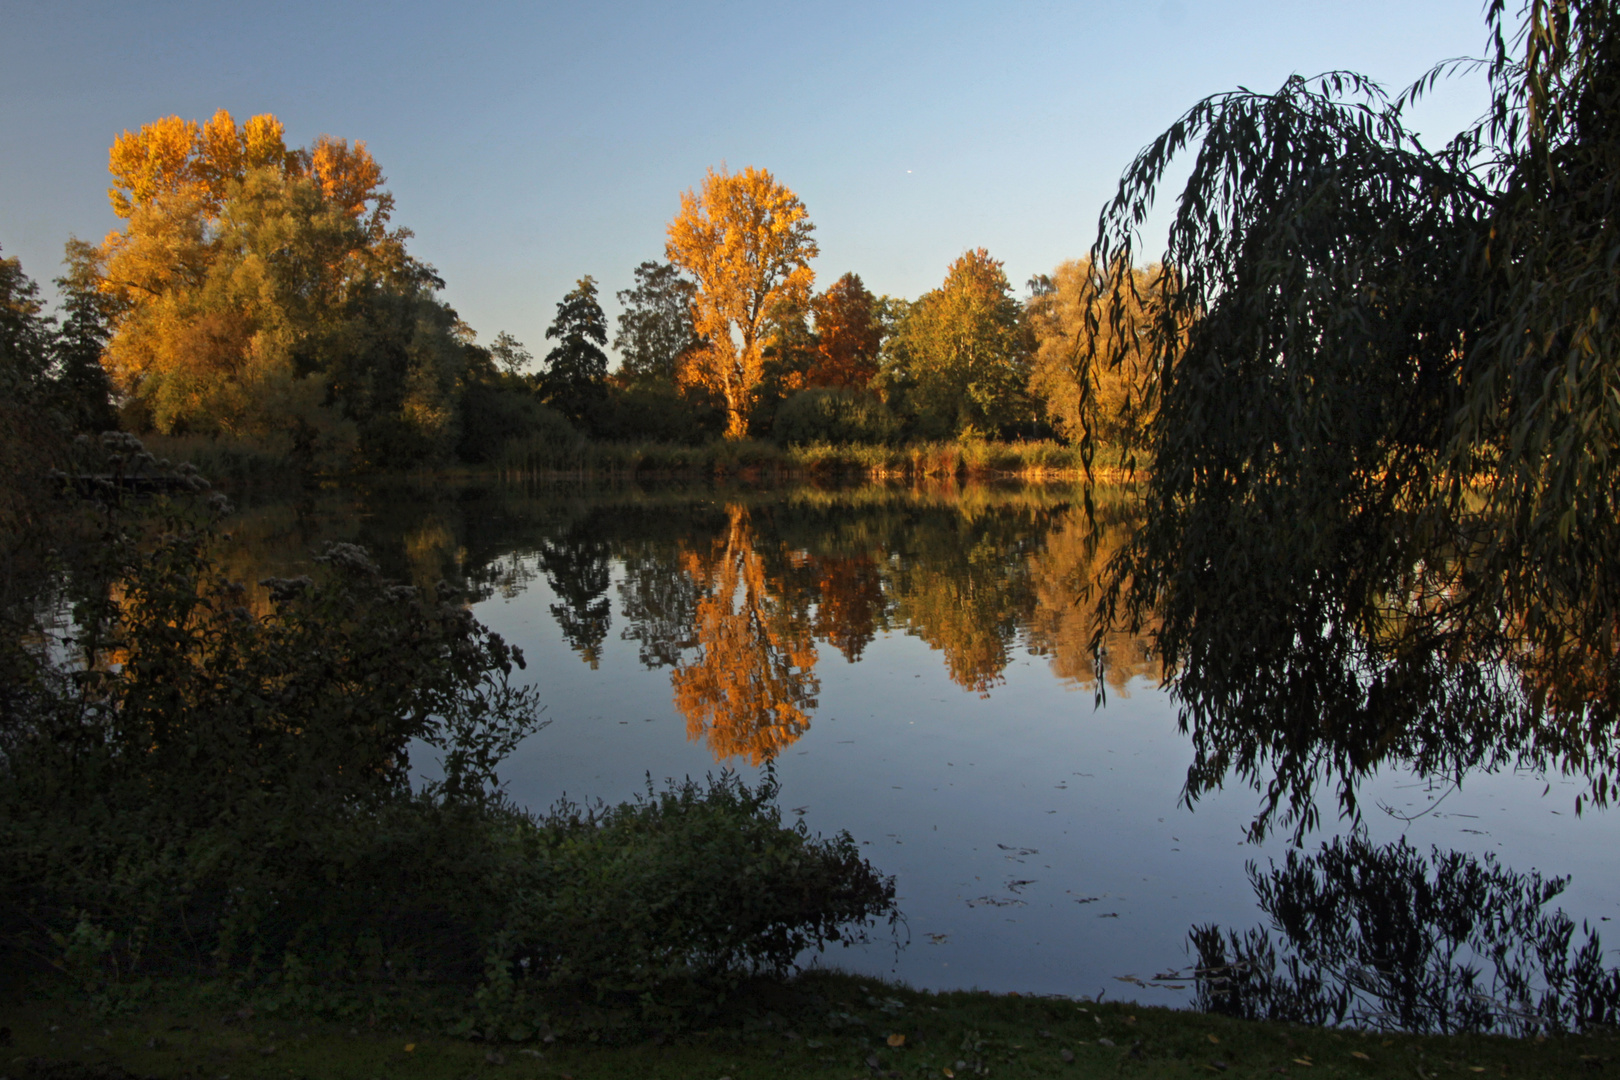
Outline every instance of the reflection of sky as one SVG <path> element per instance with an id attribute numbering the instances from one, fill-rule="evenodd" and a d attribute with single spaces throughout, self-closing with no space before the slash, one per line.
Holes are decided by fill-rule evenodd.
<path id="1" fill-rule="evenodd" d="M 1123 997 L 1177 1004 L 1189 994 L 1132 987 L 1113 976 L 1143 977 L 1187 964 L 1185 933 L 1194 922 L 1249 927 L 1260 917 L 1244 875 L 1244 861 L 1283 856 L 1281 840 L 1257 848 L 1242 841 L 1257 798 L 1242 787 L 1215 794 L 1189 813 L 1176 802 L 1190 752 L 1163 693 L 1143 684 L 1094 712 L 1090 692 L 1065 689 L 1044 660 L 1020 652 L 986 700 L 949 682 L 940 655 L 918 638 L 897 632 L 878 636 L 855 665 L 823 647 L 819 701 L 809 731 L 777 759 L 783 809 L 802 808 L 813 831 L 850 830 L 879 869 L 895 874 L 912 941 L 896 962 L 892 948 L 828 952 L 826 961 L 935 988 L 963 987 Z M 685 720 L 673 708 L 668 671 L 641 668 L 633 642 L 620 641 L 618 612 L 594 672 L 566 647 L 548 608 L 555 600 L 542 579 L 477 606 L 478 617 L 524 649 L 552 723 L 518 752 L 503 771 L 517 800 L 541 808 L 558 797 L 620 799 L 665 776 L 700 775 L 718 768 L 706 747 L 687 741 Z M 1427 808 L 1434 795 L 1405 775 L 1384 776 L 1361 789 L 1373 840 L 1387 843 L 1404 833 L 1421 852 L 1431 845 L 1497 855 L 1508 868 L 1575 876 L 1561 904 L 1578 920 L 1620 916 L 1620 870 L 1610 857 L 1620 839 L 1620 815 L 1573 816 L 1574 784 L 1555 782 L 1544 799 L 1545 778 L 1509 774 L 1471 777 L 1432 812 L 1404 826 L 1376 808 L 1381 802 L 1409 815 Z"/>
<path id="2" fill-rule="evenodd" d="M 367 140 L 398 198 L 398 222 L 416 230 L 413 250 L 444 273 L 449 300 L 486 341 L 507 329 L 539 353 L 555 304 L 581 274 L 596 275 L 610 306 L 640 260 L 657 257 L 680 194 L 719 164 L 767 166 L 802 196 L 818 229 L 824 281 L 854 269 L 875 292 L 911 297 L 938 284 L 950 259 L 979 244 L 1004 261 L 1015 284 L 1085 252 L 1104 201 L 1130 158 L 1200 96 L 1242 85 L 1270 91 L 1292 73 L 1351 67 L 1401 87 L 1442 59 L 1483 49 L 1480 0 L 1365 0 L 1331 3 L 1237 0 L 994 5 L 980 2 L 594 3 L 359 4 L 288 0 L 274 5 L 167 0 L 122 5 L 75 0 L 13 0 L 5 5 L 0 62 L 0 242 L 41 283 L 54 278 L 69 233 L 95 241 L 116 223 L 106 203 L 106 150 L 116 134 L 168 114 L 202 120 L 223 106 L 239 117 L 274 111 L 300 146 L 322 133 Z M 1478 89 L 1441 89 L 1429 126 L 1449 135 L 1482 109 Z"/>

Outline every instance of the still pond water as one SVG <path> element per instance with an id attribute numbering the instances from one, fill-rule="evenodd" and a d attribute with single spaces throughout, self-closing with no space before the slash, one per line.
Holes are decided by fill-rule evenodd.
<path id="1" fill-rule="evenodd" d="M 515 800 L 542 809 L 561 797 L 618 801 L 665 779 L 734 768 L 749 779 L 773 762 L 784 808 L 823 834 L 849 830 L 875 865 L 893 876 L 908 925 L 894 942 L 829 951 L 819 961 L 928 987 L 1107 996 L 1185 1005 L 1192 991 L 1156 975 L 1188 966 L 1187 931 L 1194 923 L 1246 928 L 1263 921 L 1244 869 L 1288 850 L 1287 828 L 1256 844 L 1245 839 L 1260 797 L 1240 780 L 1188 807 L 1181 796 L 1192 751 L 1143 639 L 1111 638 L 1100 694 L 1090 657 L 1087 588 L 1110 546 L 1089 547 L 1078 491 L 1063 487 L 862 487 L 842 490 L 576 485 L 516 487 L 485 485 L 330 491 L 290 501 L 242 502 L 231 555 L 243 580 L 292 571 L 327 539 L 364 543 L 393 575 L 425 585 L 446 577 L 468 585 L 479 619 L 523 649 L 550 721 L 508 760 L 502 773 Z M 1521 770 L 1467 775 L 1459 784 L 1386 769 L 1359 790 L 1370 839 L 1495 855 L 1511 869 L 1573 876 L 1560 906 L 1597 927 L 1620 915 L 1615 813 L 1573 813 L 1579 780 Z M 1303 837 L 1309 849 L 1342 830 L 1330 787 L 1320 797 L 1323 828 Z"/>

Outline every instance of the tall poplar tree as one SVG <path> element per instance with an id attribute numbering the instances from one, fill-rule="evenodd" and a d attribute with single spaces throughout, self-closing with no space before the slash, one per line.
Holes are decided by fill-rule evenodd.
<path id="1" fill-rule="evenodd" d="M 739 173 L 709 171 L 699 191 L 682 193 L 680 212 L 668 227 L 666 258 L 692 275 L 698 286 L 692 305 L 694 330 L 706 340 L 706 346 L 689 354 L 680 374 L 682 382 L 703 385 L 724 399 L 727 412 L 726 438 L 745 438 L 750 407 L 762 377 L 764 339 L 770 317 L 780 305 L 805 307 L 815 277 L 808 262 L 819 253 L 806 209 L 796 195 L 765 170 L 750 167 Z"/>

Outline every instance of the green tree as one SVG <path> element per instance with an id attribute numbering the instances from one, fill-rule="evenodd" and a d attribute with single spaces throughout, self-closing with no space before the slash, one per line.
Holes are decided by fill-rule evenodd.
<path id="1" fill-rule="evenodd" d="M 578 422 L 586 418 L 594 405 L 602 399 L 608 359 L 602 348 L 607 342 L 606 318 L 597 300 L 597 288 L 593 278 L 588 275 L 578 280 L 575 287 L 559 302 L 554 320 L 546 332 L 547 339 L 557 339 L 558 343 L 543 359 L 546 369 L 541 378 L 541 391 L 549 404 L 571 420 Z"/>
<path id="2" fill-rule="evenodd" d="M 66 273 L 54 281 L 60 292 L 62 316 L 55 344 L 55 367 L 61 405 L 68 412 L 71 424 L 78 430 L 97 432 L 117 428 L 117 415 L 112 406 L 112 385 L 101 362 L 119 311 L 118 300 L 100 287 L 100 261 L 94 246 L 75 238 L 66 243 Z"/>
<path id="3" fill-rule="evenodd" d="M 533 360 L 532 354 L 528 352 L 521 342 L 508 332 L 502 331 L 497 336 L 488 351 L 492 362 L 503 372 L 510 375 L 521 375 Z"/>
<path id="4" fill-rule="evenodd" d="M 7 400 L 31 400 L 40 394 L 46 382 L 51 364 L 52 320 L 45 314 L 37 283 L 24 272 L 18 257 L 0 258 L 0 391 Z"/>
<path id="5" fill-rule="evenodd" d="M 620 353 L 622 372 L 632 381 L 675 385 L 680 357 L 702 344 L 693 328 L 691 306 L 697 287 L 672 264 L 644 260 L 634 271 L 635 288 L 619 291 L 616 295 L 623 308 L 618 318 L 612 347 Z"/>
<path id="6" fill-rule="evenodd" d="M 888 385 L 902 391 L 905 411 L 912 417 L 916 433 L 936 438 L 967 434 L 1005 434 L 1034 418 L 1027 391 L 1031 338 L 1001 264 L 982 248 L 967 252 L 950 265 L 944 284 L 906 307 L 897 324 L 890 344 Z"/>
<path id="7" fill-rule="evenodd" d="M 1620 255 L 1620 223 L 1608 208 L 1620 153 L 1620 17 L 1609 0 L 1530 2 L 1517 32 L 1498 0 L 1489 5 L 1491 111 L 1443 148 L 1429 149 L 1404 124 L 1404 108 L 1447 70 L 1442 67 L 1393 102 L 1370 80 L 1345 72 L 1289 81 L 1273 95 L 1240 90 L 1202 100 L 1136 158 L 1104 216 L 1094 264 L 1129 263 L 1140 242 L 1137 230 L 1178 152 L 1194 146 L 1191 173 L 1169 227 L 1162 306 L 1135 343 L 1117 338 L 1085 359 L 1095 371 L 1129 366 L 1145 348 L 1137 396 L 1158 410 L 1146 433 L 1154 467 L 1141 486 L 1142 525 L 1113 567 L 1104 609 L 1134 622 L 1161 616 L 1157 639 L 1199 752 L 1188 786 L 1193 797 L 1235 766 L 1310 823 L 1310 788 L 1321 762 L 1335 763 L 1346 809 L 1354 809 L 1353 779 L 1396 752 L 1431 768 L 1459 768 L 1516 750 L 1589 770 L 1596 798 L 1606 798 L 1620 675 L 1613 648 L 1620 622 L 1620 520 L 1611 470 L 1620 446 L 1620 312 L 1613 268 Z M 1103 318 L 1126 323 L 1140 307 L 1136 279 L 1119 280 Z"/>

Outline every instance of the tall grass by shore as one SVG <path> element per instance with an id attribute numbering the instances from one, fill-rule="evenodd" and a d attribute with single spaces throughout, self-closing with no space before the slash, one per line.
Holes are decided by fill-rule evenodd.
<path id="1" fill-rule="evenodd" d="M 698 446 L 658 442 L 602 442 L 536 437 L 511 441 L 495 459 L 483 465 L 450 465 L 448 470 L 472 476 L 495 474 L 505 479 L 541 479 L 561 476 L 708 479 L 742 478 L 780 480 L 833 478 L 883 480 L 970 479 L 1081 480 L 1086 472 L 1079 448 L 1050 440 L 1016 442 L 938 441 L 896 445 L 862 444 L 783 446 L 763 440 L 715 441 Z M 331 462 L 298 461 L 288 440 L 247 440 L 149 435 L 142 440 L 157 457 L 189 462 L 215 482 L 242 487 L 278 486 L 343 475 Z M 1126 478 L 1129 469 L 1116 448 L 1099 446 L 1092 464 L 1092 476 L 1104 482 Z M 420 467 L 397 470 L 403 473 L 423 472 Z"/>
<path id="2" fill-rule="evenodd" d="M 949 441 L 900 445 L 818 444 L 785 447 L 757 440 L 717 441 L 696 447 L 661 443 L 580 443 L 562 447 L 550 441 L 516 441 L 491 466 L 502 475 L 513 478 L 562 474 L 709 476 L 759 475 L 785 478 L 843 476 L 877 479 L 913 479 L 943 477 L 1017 477 L 1037 479 L 1080 479 L 1085 471 L 1079 448 L 1049 440 L 1021 442 Z M 1093 460 L 1093 474 L 1101 478 L 1124 474 L 1121 455 L 1104 447 Z"/>

